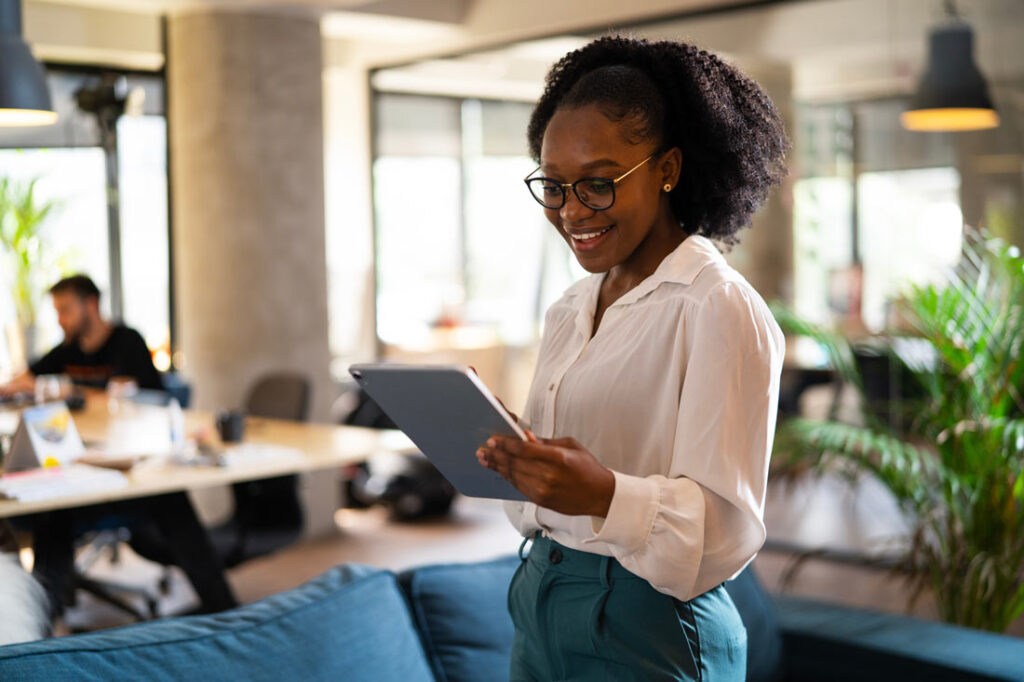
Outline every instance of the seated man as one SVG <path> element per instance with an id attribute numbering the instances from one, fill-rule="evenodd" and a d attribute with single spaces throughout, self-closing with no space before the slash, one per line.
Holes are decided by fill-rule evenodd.
<path id="1" fill-rule="evenodd" d="M 60 509 L 17 519 L 16 524 L 33 532 L 34 567 L 33 573 L 46 590 L 52 614 L 57 616 L 72 599 L 76 583 L 74 568 L 75 541 L 85 533 L 111 527 L 155 526 L 166 545 L 163 549 L 172 561 L 186 572 L 201 599 L 203 609 L 212 611 L 232 607 L 235 602 L 217 559 L 185 493 L 179 492 L 157 496 L 77 508 Z M 9 383 L 0 387 L 0 396 L 33 392 L 35 377 L 46 374 L 66 374 L 79 386 L 101 389 L 115 376 L 132 377 L 141 389 L 163 389 L 162 381 L 141 335 L 133 329 L 103 320 L 99 310 L 100 292 L 91 279 L 83 275 L 76 275 L 62 280 L 49 289 L 59 322 L 65 334 L 64 342 L 30 365 L 29 369 Z"/>
<path id="2" fill-rule="evenodd" d="M 51 287 L 50 292 L 59 323 L 65 333 L 64 341 L 31 365 L 28 370 L 7 384 L 0 386 L 0 396 L 32 391 L 35 377 L 46 374 L 67 374 L 76 385 L 103 389 L 111 377 L 132 377 L 141 389 L 162 389 L 162 380 L 154 366 L 148 349 L 141 335 L 136 331 L 121 324 L 114 324 L 102 318 L 99 308 L 100 292 L 92 280 L 84 275 L 78 274 L 61 280 Z"/>

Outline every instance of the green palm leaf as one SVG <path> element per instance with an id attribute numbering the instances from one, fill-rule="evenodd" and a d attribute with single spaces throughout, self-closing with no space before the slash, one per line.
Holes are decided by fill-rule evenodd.
<path id="1" fill-rule="evenodd" d="M 12 293 L 19 322 L 27 328 L 35 323 L 36 306 L 43 297 L 45 285 L 54 274 L 46 242 L 41 227 L 58 204 L 54 201 L 39 201 L 36 194 L 38 178 L 21 183 L 5 178 L 0 178 L 0 246 L 10 265 Z"/>
<path id="2" fill-rule="evenodd" d="M 921 388 L 924 396 L 891 406 L 895 414 L 913 416 L 892 426 L 864 414 L 866 426 L 795 419 L 779 424 L 775 455 L 789 462 L 804 462 L 819 467 L 840 465 L 871 473 L 887 486 L 899 502 L 918 519 L 905 565 L 912 570 L 916 594 L 929 585 L 935 593 L 942 618 L 965 625 L 1001 631 L 1024 612 L 1024 260 L 1017 249 L 980 233 L 968 232 L 961 261 L 941 285 L 909 286 L 900 304 L 917 333 L 934 351 L 935 363 L 921 365 L 904 361 L 891 341 L 884 338 L 881 350 Z M 868 404 L 851 344 L 832 332 L 806 322 L 782 307 L 773 307 L 784 330 L 812 337 L 826 349 L 839 376 L 860 392 L 863 404 Z"/>

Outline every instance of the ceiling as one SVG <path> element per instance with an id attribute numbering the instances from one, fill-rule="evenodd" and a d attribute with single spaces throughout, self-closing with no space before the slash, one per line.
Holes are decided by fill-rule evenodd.
<path id="1" fill-rule="evenodd" d="M 653 39 L 685 40 L 722 54 L 753 72 L 767 68 L 788 69 L 796 97 L 807 101 L 884 96 L 911 91 L 926 60 L 927 30 L 946 20 L 940 0 L 816 0 L 805 2 L 778 3 L 747 9 L 673 20 L 658 21 L 630 27 L 632 33 Z M 422 60 L 405 66 L 377 71 L 373 85 L 382 90 L 509 98 L 528 100 L 538 97 L 546 71 L 556 59 L 596 34 L 584 34 L 524 42 L 503 48 L 475 52 L 451 58 Z M 1024 75 L 1024 0 L 974 0 L 969 4 L 961 3 L 961 12 L 975 29 L 975 56 L 987 78 L 1002 81 L 1020 81 Z"/>
<path id="2" fill-rule="evenodd" d="M 319 17 L 325 40 L 325 66 L 345 68 L 357 61 L 369 66 L 400 64 L 376 71 L 373 84 L 381 90 L 532 100 L 539 95 L 546 71 L 554 61 L 595 34 L 592 26 L 616 26 L 647 37 L 686 40 L 723 54 L 748 69 L 781 68 L 789 71 L 794 93 L 803 100 L 882 96 L 912 90 L 925 61 L 927 29 L 943 20 L 943 0 L 793 0 L 718 12 L 704 11 L 711 7 L 725 8 L 738 0 L 648 0 L 631 4 L 615 0 L 469 0 L 25 0 L 27 34 L 37 34 L 34 45 L 51 60 L 104 62 L 103 50 L 93 49 L 94 36 L 103 29 L 121 48 L 117 58 L 124 62 L 136 55 L 138 68 L 158 67 L 161 59 L 158 16 L 202 8 L 301 14 Z M 960 0 L 959 9 L 976 30 L 976 57 L 988 78 L 1015 82 L 1024 76 L 1024 0 Z M 663 16 L 698 11 L 696 16 L 637 24 L 636 16 Z M 83 14 L 97 15 L 89 24 Z"/>
<path id="3" fill-rule="evenodd" d="M 208 8 L 250 10 L 290 10 L 322 14 L 336 10 L 354 10 L 387 13 L 401 14 L 400 9 L 412 14 L 427 12 L 443 15 L 457 9 L 460 15 L 465 12 L 471 0 L 430 0 L 426 2 L 396 2 L 392 0 L 56 0 L 57 4 L 137 12 L 165 13 L 195 8 Z M 419 10 L 414 9 L 419 4 Z"/>

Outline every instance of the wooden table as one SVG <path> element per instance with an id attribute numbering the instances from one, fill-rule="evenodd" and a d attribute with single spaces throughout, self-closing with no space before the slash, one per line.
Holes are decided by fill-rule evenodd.
<path id="1" fill-rule="evenodd" d="M 303 472 L 329 469 L 366 460 L 371 455 L 385 451 L 409 451 L 415 448 L 401 432 L 250 417 L 246 423 L 244 443 L 274 446 L 296 450 L 296 455 L 272 459 L 265 458 L 231 467 L 181 466 L 161 457 L 143 462 L 128 473 L 129 485 L 119 489 L 29 502 L 0 499 L 0 518 L 197 489 Z M 72 414 L 84 442 L 102 447 L 113 419 L 108 413 L 105 398 L 91 395 L 84 410 Z M 186 411 L 186 430 L 189 434 L 205 430 L 216 441 L 213 414 L 199 411 Z M 164 409 L 150 406 L 134 406 L 141 415 Z"/>
<path id="2" fill-rule="evenodd" d="M 278 453 L 265 448 L 263 455 L 248 461 L 241 453 L 229 467 L 181 465 L 167 457 L 151 456 L 127 472 L 128 484 L 116 490 L 98 491 L 36 501 L 0 500 L 0 517 L 25 517 L 24 522 L 32 526 L 36 556 L 37 574 L 52 588 L 54 600 L 60 585 L 67 585 L 73 570 L 73 526 L 111 515 L 140 516 L 155 522 L 167 544 L 178 549 L 176 563 L 184 570 L 200 598 L 204 611 L 220 611 L 236 604 L 222 566 L 188 498 L 187 491 L 245 481 L 333 468 L 362 461 L 381 451 L 399 452 L 414 449 L 410 441 L 399 432 L 249 417 L 246 424 L 244 443 L 282 448 Z M 72 414 L 83 441 L 100 449 L 118 420 L 130 418 L 126 415 L 110 416 L 103 394 L 89 396 L 84 410 Z M 156 443 L 170 431 L 166 409 L 135 404 L 128 407 L 136 421 L 156 430 Z M 204 432 L 216 442 L 213 414 L 190 410 L 186 414 L 186 433 Z M 11 422 L 18 423 L 15 413 L 0 414 L 0 431 L 12 431 Z"/>

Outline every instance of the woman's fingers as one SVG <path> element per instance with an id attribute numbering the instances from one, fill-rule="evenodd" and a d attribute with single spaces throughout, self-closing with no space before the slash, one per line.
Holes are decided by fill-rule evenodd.
<path id="1" fill-rule="evenodd" d="M 585 448 L 573 438 L 546 439 L 526 441 L 504 436 L 493 436 L 476 452 L 481 464 L 499 473 L 531 501 L 539 505 L 569 515 L 607 516 L 615 486 L 615 474 L 605 467 Z"/>
<path id="2" fill-rule="evenodd" d="M 561 502 L 576 484 L 576 478 L 563 466 L 554 464 L 542 451 L 540 457 L 525 457 L 501 448 L 483 447 L 482 451 L 488 467 L 497 472 L 531 501 L 542 506 L 553 508 Z M 541 448 L 530 448 L 536 450 Z"/>
<path id="3" fill-rule="evenodd" d="M 487 447 L 504 450 L 512 454 L 525 459 L 532 459 L 552 461 L 562 461 L 564 457 L 563 446 L 553 445 L 541 440 L 524 441 L 520 439 L 503 436 L 492 436 L 486 443 Z"/>
<path id="4" fill-rule="evenodd" d="M 575 438 L 569 437 L 561 437 L 563 438 L 547 439 L 541 439 L 541 443 L 558 447 L 579 450 L 585 450 L 584 446 L 578 442 Z"/>
<path id="5" fill-rule="evenodd" d="M 508 408 L 498 396 L 494 396 L 497 400 L 501 406 L 512 418 L 517 424 L 520 420 L 518 416 Z M 471 365 L 467 365 L 468 369 L 478 376 L 480 376 L 476 369 Z"/>
<path id="6" fill-rule="evenodd" d="M 520 421 L 519 417 L 506 406 L 501 399 L 495 396 L 501 406 L 508 414 L 517 425 Z"/>
<path id="7" fill-rule="evenodd" d="M 546 469 L 550 469 L 550 459 L 545 456 L 529 456 L 528 450 L 518 447 L 514 450 L 507 448 L 496 442 L 494 447 L 486 445 L 477 450 L 478 460 L 482 465 L 495 471 L 514 484 L 522 477 L 537 478 L 543 476 Z"/>

